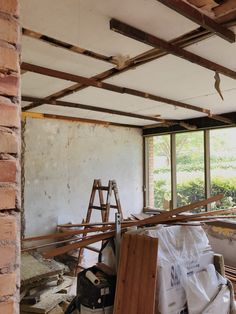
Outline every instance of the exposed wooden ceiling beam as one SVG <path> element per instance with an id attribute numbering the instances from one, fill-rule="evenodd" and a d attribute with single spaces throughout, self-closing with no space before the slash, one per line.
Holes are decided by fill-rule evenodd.
<path id="1" fill-rule="evenodd" d="M 163 56 L 168 55 L 168 52 L 166 52 L 157 48 L 153 48 L 144 53 L 141 54 L 129 60 L 122 69 L 118 69 L 115 67 L 96 75 L 91 78 L 101 81 L 115 76 L 125 72 L 136 68 L 149 62 L 157 59 Z M 212 36 L 213 34 L 205 29 L 200 27 L 195 30 L 189 32 L 174 39 L 169 42 L 183 48 L 191 45 L 198 42 L 202 41 L 202 40 Z M 69 87 L 52 94 L 46 97 L 45 99 L 49 100 L 61 98 L 69 95 L 73 93 L 81 90 L 88 87 L 77 83 Z M 235 19 L 231 20 L 233 21 L 229 21 L 224 25 L 228 27 L 235 25 Z"/>
<path id="2" fill-rule="evenodd" d="M 99 120 L 83 118 L 69 116 L 53 114 L 40 113 L 32 112 L 22 112 L 22 118 L 26 118 L 28 117 L 38 119 L 52 119 L 68 121 L 72 122 L 89 123 L 95 124 L 99 124 L 107 126 L 127 127 L 132 128 L 141 128 L 143 127 L 139 125 L 127 124 L 117 123 L 103 120 Z"/>
<path id="3" fill-rule="evenodd" d="M 127 94 L 147 99 L 179 107 L 200 112 L 205 114 L 210 115 L 210 110 L 181 102 L 148 93 L 130 88 L 122 87 L 104 82 L 100 82 L 94 79 L 80 76 L 59 71 L 39 66 L 26 63 L 22 63 L 21 68 L 28 71 L 57 78 L 71 81 L 80 83 L 87 86 L 91 86 L 123 94 Z M 28 110 L 38 106 L 38 102 L 28 106 Z"/>
<path id="4" fill-rule="evenodd" d="M 235 14 L 236 8 L 236 4 L 235 0 L 228 0 L 223 2 L 225 3 L 220 4 L 222 5 L 217 6 L 212 9 L 216 17 L 224 16 L 230 14 L 228 13 L 234 12 Z"/>
<path id="5" fill-rule="evenodd" d="M 195 54 L 164 40 L 133 27 L 129 25 L 114 19 L 111 19 L 110 24 L 110 28 L 115 31 L 123 35 L 152 46 L 157 47 L 166 51 L 176 56 L 189 61 L 193 63 L 213 71 L 220 73 L 233 79 L 236 79 L 236 72 L 232 70 Z"/>
<path id="6" fill-rule="evenodd" d="M 42 105 L 43 104 L 47 104 L 57 106 L 61 106 L 73 108 L 76 108 L 84 110 L 88 110 L 97 112 L 101 112 L 111 114 L 129 117 L 134 118 L 159 122 L 165 123 L 168 125 L 174 124 L 177 121 L 173 120 L 167 120 L 155 117 L 147 116 L 133 113 L 116 110 L 112 109 L 104 108 L 93 106 L 75 103 L 63 101 L 50 100 L 46 100 L 42 98 L 33 97 L 29 96 L 22 96 L 22 101 L 37 103 Z M 22 111 L 28 110 L 28 107 L 23 107 Z"/>
<path id="7" fill-rule="evenodd" d="M 82 48 L 54 38 L 47 35 L 42 34 L 29 29 L 23 28 L 22 29 L 22 34 L 25 36 L 39 40 L 51 45 L 64 49 L 68 51 L 87 56 L 101 61 L 108 62 L 114 64 L 116 64 L 113 59 L 113 57 L 106 56 L 92 51 L 87 49 Z"/>
<path id="8" fill-rule="evenodd" d="M 184 1 L 180 0 L 156 0 L 177 12 L 196 23 L 207 29 L 218 36 L 227 41 L 232 43 L 235 42 L 235 36 L 234 32 L 223 26 L 214 21 L 213 19 L 206 15 L 202 12 L 198 10 L 193 6 Z"/>

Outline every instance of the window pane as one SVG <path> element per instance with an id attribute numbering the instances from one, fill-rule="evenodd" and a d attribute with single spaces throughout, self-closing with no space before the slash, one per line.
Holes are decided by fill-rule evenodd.
<path id="1" fill-rule="evenodd" d="M 176 134 L 176 161 L 177 183 L 177 207 L 189 204 L 205 198 L 204 169 L 204 134 L 201 130 L 197 132 L 191 132 L 179 134 Z M 194 212 L 201 210 L 198 209 Z"/>
<path id="2" fill-rule="evenodd" d="M 148 177 L 149 185 L 149 206 L 152 207 L 169 210 L 170 209 L 171 191 L 171 171 L 170 148 L 170 135 L 164 135 L 162 136 L 158 136 L 152 137 L 148 139 L 148 152 L 149 174 L 149 179 Z"/>
<path id="3" fill-rule="evenodd" d="M 225 198 L 220 202 L 212 204 L 212 209 L 224 208 L 228 208 L 236 205 L 236 128 L 229 128 L 225 129 L 211 130 L 210 133 L 210 145 L 211 179 L 211 192 L 212 196 L 221 193 L 225 194 Z"/>

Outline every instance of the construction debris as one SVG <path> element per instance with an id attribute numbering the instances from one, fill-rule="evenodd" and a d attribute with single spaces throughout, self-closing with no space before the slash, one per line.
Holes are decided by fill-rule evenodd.
<path id="1" fill-rule="evenodd" d="M 65 276 L 65 273 L 68 272 L 68 267 L 61 263 L 59 263 L 54 260 L 45 260 L 39 253 L 33 252 L 35 253 L 22 253 L 21 262 L 21 302 L 20 304 L 21 314 L 28 313 L 59 314 L 64 312 L 59 305 L 63 302 L 70 302 L 74 295 L 69 292 L 70 287 L 74 284 L 74 277 Z"/>

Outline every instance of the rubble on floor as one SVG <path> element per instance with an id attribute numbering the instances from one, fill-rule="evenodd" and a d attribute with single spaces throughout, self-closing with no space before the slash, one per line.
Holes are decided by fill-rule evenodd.
<path id="1" fill-rule="evenodd" d="M 42 257 L 40 253 L 33 252 L 35 253 L 22 253 L 21 262 L 21 292 L 20 313 L 23 314 L 37 313 L 48 314 L 59 314 L 63 313 L 75 295 L 76 293 L 76 278 L 66 275 L 69 270 L 67 266 L 54 260 L 47 260 Z"/>

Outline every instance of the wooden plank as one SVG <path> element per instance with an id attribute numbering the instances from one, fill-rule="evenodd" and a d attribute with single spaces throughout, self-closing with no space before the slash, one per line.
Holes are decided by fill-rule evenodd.
<path id="1" fill-rule="evenodd" d="M 102 232 L 108 230 L 112 228 L 111 226 L 99 227 L 88 228 L 85 230 L 79 230 L 63 232 L 59 232 L 40 236 L 30 237 L 22 239 L 23 242 L 35 241 L 56 238 L 62 238 L 69 237 L 75 235 L 97 232 Z"/>
<path id="2" fill-rule="evenodd" d="M 149 264 L 148 266 L 149 270 L 147 278 L 147 284 L 144 288 L 146 293 L 146 296 L 144 300 L 146 300 L 146 304 L 145 311 L 146 314 L 154 313 L 155 309 L 156 294 L 157 280 L 157 271 L 158 243 L 158 239 L 156 238 L 151 238 L 150 241 L 150 247 L 151 245 L 150 253 L 150 257 Z"/>
<path id="3" fill-rule="evenodd" d="M 123 314 L 122 310 L 123 306 L 123 300 L 124 302 L 123 294 L 124 288 L 125 290 L 127 275 L 127 263 L 128 259 L 131 236 L 130 234 L 124 234 L 121 241 L 120 258 L 119 262 L 117 278 L 118 280 L 116 285 L 116 289 L 114 305 L 114 314 Z"/>
<path id="4" fill-rule="evenodd" d="M 228 68 L 211 61 L 179 47 L 158 37 L 147 33 L 143 31 L 133 27 L 129 25 L 114 19 L 111 19 L 110 24 L 110 28 L 115 31 L 123 35 L 134 39 L 140 42 L 142 42 L 148 45 L 162 49 L 176 56 L 189 61 L 200 66 L 216 72 L 220 73 L 233 79 L 236 79 L 236 72 Z"/>
<path id="5" fill-rule="evenodd" d="M 144 260 L 148 257 L 144 254 L 143 250 L 146 249 L 146 237 L 141 237 L 137 242 L 137 246 L 136 248 L 134 266 L 133 265 L 134 277 L 133 275 L 136 284 L 130 289 L 131 293 L 131 295 L 129 299 L 131 313 L 138 313 L 139 309 L 138 301 L 140 298 L 139 294 L 140 290 L 140 286 L 143 285 L 142 279 L 143 267 Z M 139 237 L 138 235 L 135 237 Z"/>
<path id="6" fill-rule="evenodd" d="M 74 122 L 86 123 L 98 124 L 108 126 L 124 127 L 135 128 L 142 128 L 142 126 L 133 124 L 128 124 L 112 122 L 107 121 L 103 120 L 92 119 L 82 118 L 70 116 L 60 115 L 55 114 L 39 113 L 41 114 L 34 112 L 28 112 L 24 111 L 26 112 L 22 112 L 22 117 L 24 118 L 28 117 L 38 119 L 47 119 L 60 120 Z M 28 111 L 28 107 L 27 105 L 27 109 Z M 22 110 L 24 108 L 23 106 Z"/>
<path id="7" fill-rule="evenodd" d="M 47 252 L 43 253 L 43 256 L 46 258 L 57 256 L 63 254 L 67 252 L 75 249 L 82 248 L 93 243 L 94 243 L 107 239 L 114 237 L 115 233 L 114 231 L 110 232 L 107 232 L 103 234 L 98 235 L 89 237 L 86 239 L 79 241 L 75 243 L 71 244 L 61 247 L 53 249 Z"/>
<path id="8" fill-rule="evenodd" d="M 141 313 L 146 314 L 150 314 L 154 313 L 155 293 L 156 286 L 157 248 L 158 243 L 157 240 L 153 241 L 153 239 L 144 235 L 131 234 L 129 235 L 130 246 L 129 250 L 125 252 L 121 249 L 121 258 L 118 271 L 117 282 L 117 286 L 114 309 L 114 314 L 122 314 L 126 313 L 133 314 Z M 125 237 L 125 242 L 127 239 L 127 234 Z M 150 304 L 146 305 L 148 301 Z"/>
<path id="9" fill-rule="evenodd" d="M 234 43 L 235 41 L 235 34 L 230 30 L 214 21 L 214 20 L 205 14 L 201 11 L 197 10 L 194 6 L 192 6 L 186 2 L 181 0 L 158 0 L 158 1 L 177 12 L 203 27 L 213 33 L 217 35 L 223 39 L 229 41 L 227 42 Z"/>
<path id="10" fill-rule="evenodd" d="M 121 291 L 123 293 L 122 312 L 123 313 L 133 313 L 131 308 L 132 308 L 131 300 L 133 302 L 137 302 L 137 299 L 132 299 L 134 283 L 137 285 L 138 284 L 136 275 L 137 271 L 135 267 L 137 255 L 138 246 L 138 242 L 137 235 L 135 234 L 131 234 L 130 240 L 130 244 L 129 248 L 127 261 L 126 268 L 126 273 L 125 284 L 124 288 L 126 288 Z"/>
<path id="11" fill-rule="evenodd" d="M 75 53 L 84 55 L 101 61 L 108 62 L 115 65 L 116 64 L 113 59 L 112 57 L 103 55 L 87 49 L 82 48 L 78 46 L 73 45 L 69 43 L 65 42 L 62 41 L 49 36 L 23 27 L 22 30 L 22 34 L 25 36 L 39 40 L 53 46 L 64 49 L 70 52 L 74 52 Z"/>
<path id="12" fill-rule="evenodd" d="M 157 95 L 152 94 L 142 91 L 125 87 L 118 86 L 110 83 L 100 82 L 92 78 L 88 78 L 81 76 L 68 73 L 47 68 L 23 62 L 21 66 L 21 69 L 40 74 L 58 78 L 75 82 L 88 86 L 91 86 L 123 94 L 127 94 L 163 103 L 195 111 L 204 113 L 210 115 L 210 110 L 197 106 L 170 99 Z M 26 105 L 24 110 L 29 110 L 35 107 Z M 47 101 L 45 98 L 43 102 Z M 34 103 L 37 104 L 36 100 Z"/>
<path id="13" fill-rule="evenodd" d="M 138 308 L 141 314 L 142 313 L 146 314 L 146 307 L 147 287 L 149 284 L 148 280 L 149 268 L 149 263 L 151 259 L 151 254 L 150 256 L 151 250 L 151 238 L 149 238 L 145 236 L 145 243 L 142 254 L 144 255 L 144 258 L 142 263 L 141 274 L 141 280 L 143 289 L 139 288 L 138 307 Z"/>
<path id="14" fill-rule="evenodd" d="M 61 106 L 65 107 L 76 108 L 84 110 L 88 110 L 98 112 L 103 112 L 115 115 L 124 116 L 134 118 L 159 122 L 170 123 L 175 123 L 175 120 L 167 120 L 159 118 L 143 115 L 117 110 L 87 105 L 82 104 L 63 101 L 59 101 L 47 100 L 40 98 L 26 96 L 22 95 L 22 101 L 27 101 L 36 103 L 41 104 L 48 104 L 54 106 Z"/>
<path id="15" fill-rule="evenodd" d="M 175 209 L 143 220 L 137 221 L 132 221 L 122 226 L 122 232 L 126 231 L 126 227 L 135 226 L 144 226 L 150 224 L 155 224 L 175 222 L 178 221 L 178 219 L 172 216 L 200 207 L 219 200 L 223 198 L 224 194 L 220 194 L 207 199 L 196 202 L 189 205 L 183 206 Z M 87 239 L 79 241 L 75 243 L 54 249 L 44 253 L 44 257 L 48 258 L 62 254 L 75 249 L 81 248 L 93 243 L 113 237 L 115 234 L 114 230 L 110 232 L 106 232 L 102 234 L 94 236 L 88 237 Z"/>
<path id="16" fill-rule="evenodd" d="M 159 220 L 166 221 L 164 220 L 173 217 L 171 216 L 177 215 L 186 211 L 189 211 L 193 209 L 201 207 L 213 202 L 218 201 L 224 197 L 223 193 L 218 195 L 214 196 L 207 199 L 192 203 L 192 204 L 187 205 L 174 209 L 170 211 L 165 212 L 159 215 L 156 215 L 152 217 L 137 222 L 138 226 L 140 223 L 141 225 L 144 223 L 148 224 L 148 223 L 152 224 L 153 223 L 161 221 Z"/>

